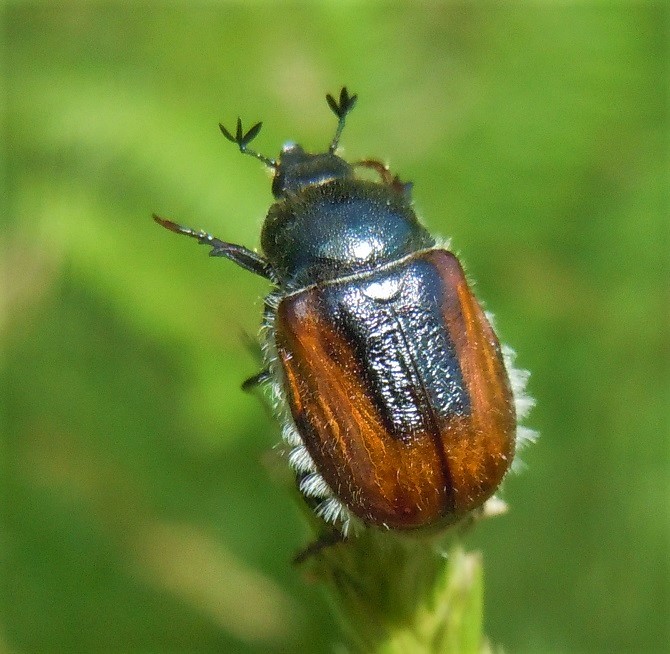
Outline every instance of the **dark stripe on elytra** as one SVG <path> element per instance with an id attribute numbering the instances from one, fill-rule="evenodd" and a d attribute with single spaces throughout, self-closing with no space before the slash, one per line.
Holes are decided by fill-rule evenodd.
<path id="1" fill-rule="evenodd" d="M 442 316 L 443 285 L 432 264 L 418 264 L 404 264 L 397 275 L 416 281 L 417 275 L 424 287 L 422 295 L 414 297 L 405 292 L 392 300 L 373 300 L 365 295 L 358 284 L 332 287 L 324 292 L 325 304 L 322 308 L 336 325 L 342 338 L 351 348 L 359 365 L 355 373 L 363 378 L 367 388 L 372 392 L 379 417 L 392 437 L 408 442 L 414 434 L 432 429 L 432 415 L 437 423 L 447 422 L 450 417 L 467 415 L 471 412 L 470 398 L 463 379 L 455 348 Z"/>
<path id="2" fill-rule="evenodd" d="M 433 441 L 434 447 L 440 463 L 440 468 L 444 484 L 443 488 L 445 496 L 445 505 L 443 509 L 444 512 L 451 512 L 455 507 L 455 494 L 453 478 L 442 439 L 442 431 L 440 427 L 440 421 L 430 401 L 429 395 L 422 378 L 420 372 L 412 360 L 410 358 L 410 362 L 421 390 L 424 402 L 425 415 L 429 423 L 429 429 L 427 430 Z M 401 327 L 400 332 L 404 340 L 405 336 L 405 331 Z M 396 315 L 396 318 L 400 324 L 400 317 Z M 409 349 L 409 343 L 405 342 L 406 345 Z"/>
<path id="3" fill-rule="evenodd" d="M 436 412 L 418 366 L 412 355 L 412 348 L 407 331 L 403 326 L 403 320 L 392 307 L 387 306 L 382 309 L 388 323 L 394 323 L 396 327 L 394 331 L 398 338 L 396 346 L 403 369 L 402 374 L 410 382 L 409 389 L 421 422 L 410 429 L 403 425 L 393 413 L 384 395 L 377 386 L 378 380 L 371 376 L 370 366 L 364 364 L 369 362 L 369 353 L 366 346 L 369 341 L 352 327 L 351 321 L 343 320 L 339 322 L 342 345 L 348 346 L 355 355 L 354 359 L 358 364 L 358 370 L 350 373 L 362 377 L 367 388 L 374 388 L 374 406 L 378 417 L 391 437 L 404 442 L 411 448 L 413 438 L 431 438 L 437 458 L 443 484 L 440 490 L 444 493 L 443 512 L 453 511 L 455 504 L 453 479 L 442 438 L 441 424 L 445 423 Z"/>

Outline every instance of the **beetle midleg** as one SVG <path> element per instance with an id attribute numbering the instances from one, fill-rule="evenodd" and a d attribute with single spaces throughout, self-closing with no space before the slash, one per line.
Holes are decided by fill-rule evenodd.
<path id="1" fill-rule="evenodd" d="M 271 380 L 272 378 L 272 374 L 269 368 L 265 368 L 248 378 L 243 382 L 241 386 L 242 390 L 247 392 L 252 390 L 256 387 Z"/>

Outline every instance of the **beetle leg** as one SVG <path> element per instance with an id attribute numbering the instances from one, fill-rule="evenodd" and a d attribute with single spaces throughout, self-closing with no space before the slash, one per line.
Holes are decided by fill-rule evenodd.
<path id="1" fill-rule="evenodd" d="M 209 256 L 221 256 L 227 258 L 248 271 L 270 280 L 276 281 L 272 269 L 266 259 L 245 247 L 223 241 L 201 230 L 195 230 L 162 218 L 154 214 L 153 217 L 156 222 L 168 230 L 194 238 L 201 244 L 212 246 Z"/>
<path id="2" fill-rule="evenodd" d="M 351 165 L 355 166 L 369 168 L 373 170 L 379 174 L 382 183 L 386 184 L 409 199 L 411 194 L 412 187 L 412 183 L 403 183 L 398 176 L 391 173 L 387 165 L 377 160 L 370 159 L 358 160 Z"/>
<path id="3" fill-rule="evenodd" d="M 345 536 L 337 530 L 333 530 L 326 533 L 321 534 L 316 541 L 313 542 L 303 549 L 294 557 L 293 562 L 294 565 L 300 565 L 312 557 L 318 554 L 325 549 L 346 541 L 347 540 Z"/>
<path id="4" fill-rule="evenodd" d="M 241 387 L 243 391 L 248 392 L 252 390 L 256 387 L 272 379 L 271 373 L 269 369 L 265 368 L 247 379 L 243 382 Z"/>
<path id="5" fill-rule="evenodd" d="M 371 159 L 365 159 L 351 163 L 354 166 L 369 168 L 378 173 L 382 182 L 388 185 L 391 185 L 393 178 L 388 166 L 380 161 Z"/>

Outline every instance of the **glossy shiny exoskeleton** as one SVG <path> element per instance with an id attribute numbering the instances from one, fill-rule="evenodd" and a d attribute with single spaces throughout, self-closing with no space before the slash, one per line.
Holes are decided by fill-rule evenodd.
<path id="1" fill-rule="evenodd" d="M 512 463 L 515 449 L 516 418 L 514 398 L 498 339 L 469 287 L 458 259 L 435 240 L 418 221 L 410 200 L 411 187 L 391 175 L 382 163 L 369 159 L 351 164 L 335 154 L 346 116 L 357 100 L 343 88 L 338 101 L 327 95 L 327 101 L 339 120 L 336 135 L 326 153 L 308 154 L 298 145 L 287 145 L 276 162 L 248 149 L 248 143 L 260 132 L 260 122 L 245 133 L 238 119 L 236 135 L 221 127 L 224 136 L 274 170 L 272 189 L 276 201 L 270 208 L 261 233 L 262 255 L 157 217 L 161 225 L 212 246 L 211 255 L 222 256 L 271 281 L 275 288 L 267 298 L 263 334 L 266 369 L 246 384 L 271 381 L 294 468 L 302 490 L 323 517 L 346 531 L 352 518 L 373 525 L 403 530 L 453 521 L 483 504 L 495 491 Z M 369 169 L 367 177 L 359 175 L 361 168 Z"/>

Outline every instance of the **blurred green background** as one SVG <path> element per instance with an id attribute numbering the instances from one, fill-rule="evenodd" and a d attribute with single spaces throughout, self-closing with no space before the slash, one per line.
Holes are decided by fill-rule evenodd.
<path id="1" fill-rule="evenodd" d="M 216 122 L 265 120 L 256 148 L 273 157 L 287 139 L 323 150 L 336 127 L 323 96 L 345 84 L 360 97 L 341 142 L 348 158 L 374 156 L 387 160 L 403 180 L 414 180 L 416 206 L 433 232 L 452 237 L 485 304 L 496 313 L 499 332 L 519 353 L 518 364 L 532 370 L 531 391 L 539 402 L 529 421 L 542 439 L 523 455 L 529 467 L 505 485 L 511 513 L 479 527 L 467 543 L 484 551 L 486 570 L 486 633 L 508 652 L 658 652 L 669 644 L 668 494 L 667 182 L 667 14 L 663 4 L 433 3 L 5 3 L 3 10 L 5 113 L 1 286 L 4 598 L 0 650 L 11 652 L 329 652 L 338 632 L 319 590 L 289 564 L 307 538 L 298 510 L 276 477 L 277 428 L 258 398 L 240 392 L 239 383 L 258 368 L 241 335 L 256 333 L 266 283 L 151 222 L 152 211 L 254 248 L 271 197 L 267 172 L 221 137 Z"/>

